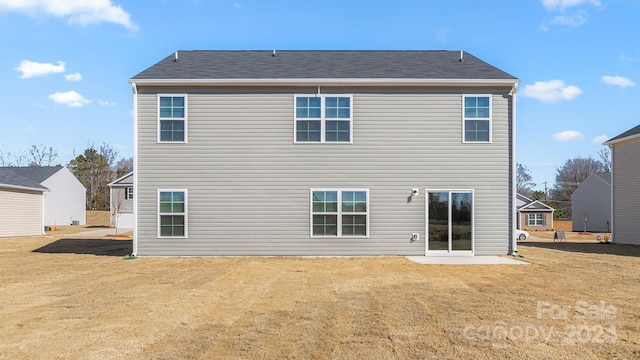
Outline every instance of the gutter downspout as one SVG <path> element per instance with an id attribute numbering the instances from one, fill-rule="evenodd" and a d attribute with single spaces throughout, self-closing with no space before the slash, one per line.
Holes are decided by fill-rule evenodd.
<path id="1" fill-rule="evenodd" d="M 138 241 L 138 201 L 139 197 L 138 184 L 138 170 L 137 166 L 138 162 L 138 113 L 137 109 L 138 105 L 138 91 L 136 83 L 132 81 L 133 103 L 133 118 L 134 122 L 133 137 L 134 145 L 133 154 L 134 152 L 133 161 L 133 186 L 134 190 L 133 209 L 133 224 L 132 257 L 137 257 Z"/>
<path id="2" fill-rule="evenodd" d="M 516 111 L 517 95 L 516 95 L 518 83 L 515 83 L 511 91 L 512 103 L 512 152 L 511 167 L 512 171 L 511 176 L 511 203 L 510 209 L 512 218 L 510 231 L 509 231 L 511 239 L 511 246 L 509 255 L 517 255 L 517 240 L 515 237 L 518 212 L 516 208 L 517 194 L 517 190 L 516 169 L 517 165 L 516 156 Z"/>
<path id="3" fill-rule="evenodd" d="M 611 174 L 611 195 L 610 203 L 611 207 L 610 220 L 610 228 L 611 236 L 610 240 L 612 244 L 615 244 L 614 222 L 615 220 L 614 214 L 615 210 L 614 197 L 615 186 L 614 185 L 614 148 L 610 143 L 609 146 L 611 158 L 611 170 L 610 168 Z"/>

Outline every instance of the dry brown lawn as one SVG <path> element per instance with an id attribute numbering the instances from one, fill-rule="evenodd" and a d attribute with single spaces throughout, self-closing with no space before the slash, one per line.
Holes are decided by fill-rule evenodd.
<path id="1" fill-rule="evenodd" d="M 600 245 L 591 240 L 558 242 L 536 237 L 520 244 L 519 252 L 530 265 L 420 265 L 401 257 L 325 258 L 280 257 L 147 257 L 125 260 L 132 247 L 130 240 L 102 238 L 84 239 L 65 234 L 51 237 L 0 239 L 0 359 L 436 359 L 453 358 L 476 359 L 640 359 L 640 246 Z"/>

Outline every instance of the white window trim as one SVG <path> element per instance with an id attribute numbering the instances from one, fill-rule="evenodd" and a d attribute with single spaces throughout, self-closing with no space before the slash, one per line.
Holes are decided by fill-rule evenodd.
<path id="1" fill-rule="evenodd" d="M 527 226 L 545 226 L 545 214 L 541 213 L 527 213 Z M 537 224 L 537 220 L 541 220 L 541 224 Z M 541 215 L 540 219 L 537 219 L 537 215 Z"/>
<path id="2" fill-rule="evenodd" d="M 130 186 L 125 188 L 125 200 L 133 200 L 134 195 L 133 188 L 134 187 Z M 131 194 L 128 193 L 131 192 Z M 129 191 L 130 190 L 132 191 Z"/>
<path id="3" fill-rule="evenodd" d="M 293 102 L 293 111 L 294 123 L 293 136 L 294 144 L 353 144 L 353 109 L 354 107 L 352 94 L 295 94 Z M 328 97 L 335 97 L 350 98 L 350 111 L 349 118 L 325 118 L 325 99 Z M 296 109 L 297 97 L 302 97 L 306 98 L 313 97 L 321 97 L 321 118 L 298 118 Z M 321 125 L 320 131 L 321 135 L 321 138 L 319 142 L 311 141 L 297 141 L 297 121 L 320 121 Z M 326 141 L 326 121 L 334 121 L 332 120 L 341 121 L 349 121 L 349 141 Z"/>
<path id="4" fill-rule="evenodd" d="M 475 144 L 491 144 L 492 142 L 493 130 L 492 132 L 493 106 L 493 96 L 490 94 L 462 94 L 462 105 L 461 109 L 462 113 L 462 143 Z M 489 97 L 489 118 L 465 118 L 465 99 L 468 97 Z M 466 141 L 465 137 L 466 121 L 469 120 L 489 120 L 489 141 Z"/>
<path id="5" fill-rule="evenodd" d="M 313 238 L 361 238 L 359 239 L 369 238 L 370 234 L 370 198 L 369 189 L 365 188 L 311 188 L 309 194 L 309 207 L 310 211 L 309 220 L 309 235 Z M 366 213 L 353 213 L 349 212 L 345 213 L 342 212 L 342 192 L 347 192 L 350 191 L 358 191 L 366 193 Z M 326 192 L 331 191 L 337 192 L 337 212 L 313 212 L 313 191 L 322 191 Z M 322 214 L 327 215 L 337 215 L 337 236 L 329 235 L 313 235 L 313 216 Z M 342 235 L 342 215 L 366 215 L 366 235 Z"/>
<path id="6" fill-rule="evenodd" d="M 475 227 L 476 223 L 475 220 L 476 212 L 475 208 L 476 206 L 475 189 L 439 189 L 425 189 L 424 195 L 425 199 L 424 203 L 425 209 L 424 222 L 425 220 L 425 234 L 424 238 L 425 246 L 425 256 L 451 255 L 472 256 L 475 254 Z M 428 194 L 431 192 L 449 192 L 449 202 L 451 198 L 451 193 L 471 193 L 472 200 L 471 233 L 472 240 L 471 245 L 471 250 L 451 250 L 451 242 L 449 242 L 449 250 L 429 250 L 428 245 L 429 235 L 429 209 Z M 449 234 L 451 234 L 452 226 L 449 221 Z M 451 206 L 449 206 L 449 218 L 451 214 Z"/>
<path id="7" fill-rule="evenodd" d="M 157 201 L 157 238 L 175 239 L 188 238 L 188 189 L 158 189 L 157 192 L 156 203 Z M 185 201 L 184 208 L 184 213 L 160 213 L 160 192 L 184 192 Z M 184 236 L 161 236 L 161 215 L 184 215 Z"/>
<path id="8" fill-rule="evenodd" d="M 184 144 L 188 143 L 188 94 L 157 94 L 156 108 L 157 114 L 157 143 L 168 144 Z M 160 118 L 160 97 L 184 97 L 184 118 Z M 162 120 L 184 120 L 184 141 L 161 141 L 160 122 Z"/>

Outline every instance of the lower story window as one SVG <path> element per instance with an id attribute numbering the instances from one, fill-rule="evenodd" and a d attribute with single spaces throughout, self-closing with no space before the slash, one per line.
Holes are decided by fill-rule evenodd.
<path id="1" fill-rule="evenodd" d="M 368 236 L 368 208 L 369 196 L 367 189 L 344 190 L 324 189 L 311 189 L 311 236 L 359 236 L 364 237 Z"/>
<path id="2" fill-rule="evenodd" d="M 545 224 L 545 219 L 544 214 L 540 213 L 529 213 L 531 214 L 527 214 L 527 222 L 528 226 L 544 226 Z"/>
<path id="3" fill-rule="evenodd" d="M 158 237 L 186 237 L 187 233 L 187 190 L 158 190 Z"/>

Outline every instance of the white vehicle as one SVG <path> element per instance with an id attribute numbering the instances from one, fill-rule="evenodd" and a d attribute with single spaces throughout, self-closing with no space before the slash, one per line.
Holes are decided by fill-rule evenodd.
<path id="1" fill-rule="evenodd" d="M 524 240 L 528 239 L 530 235 L 529 236 L 529 232 L 517 229 L 515 231 L 516 239 L 521 241 Z"/>

